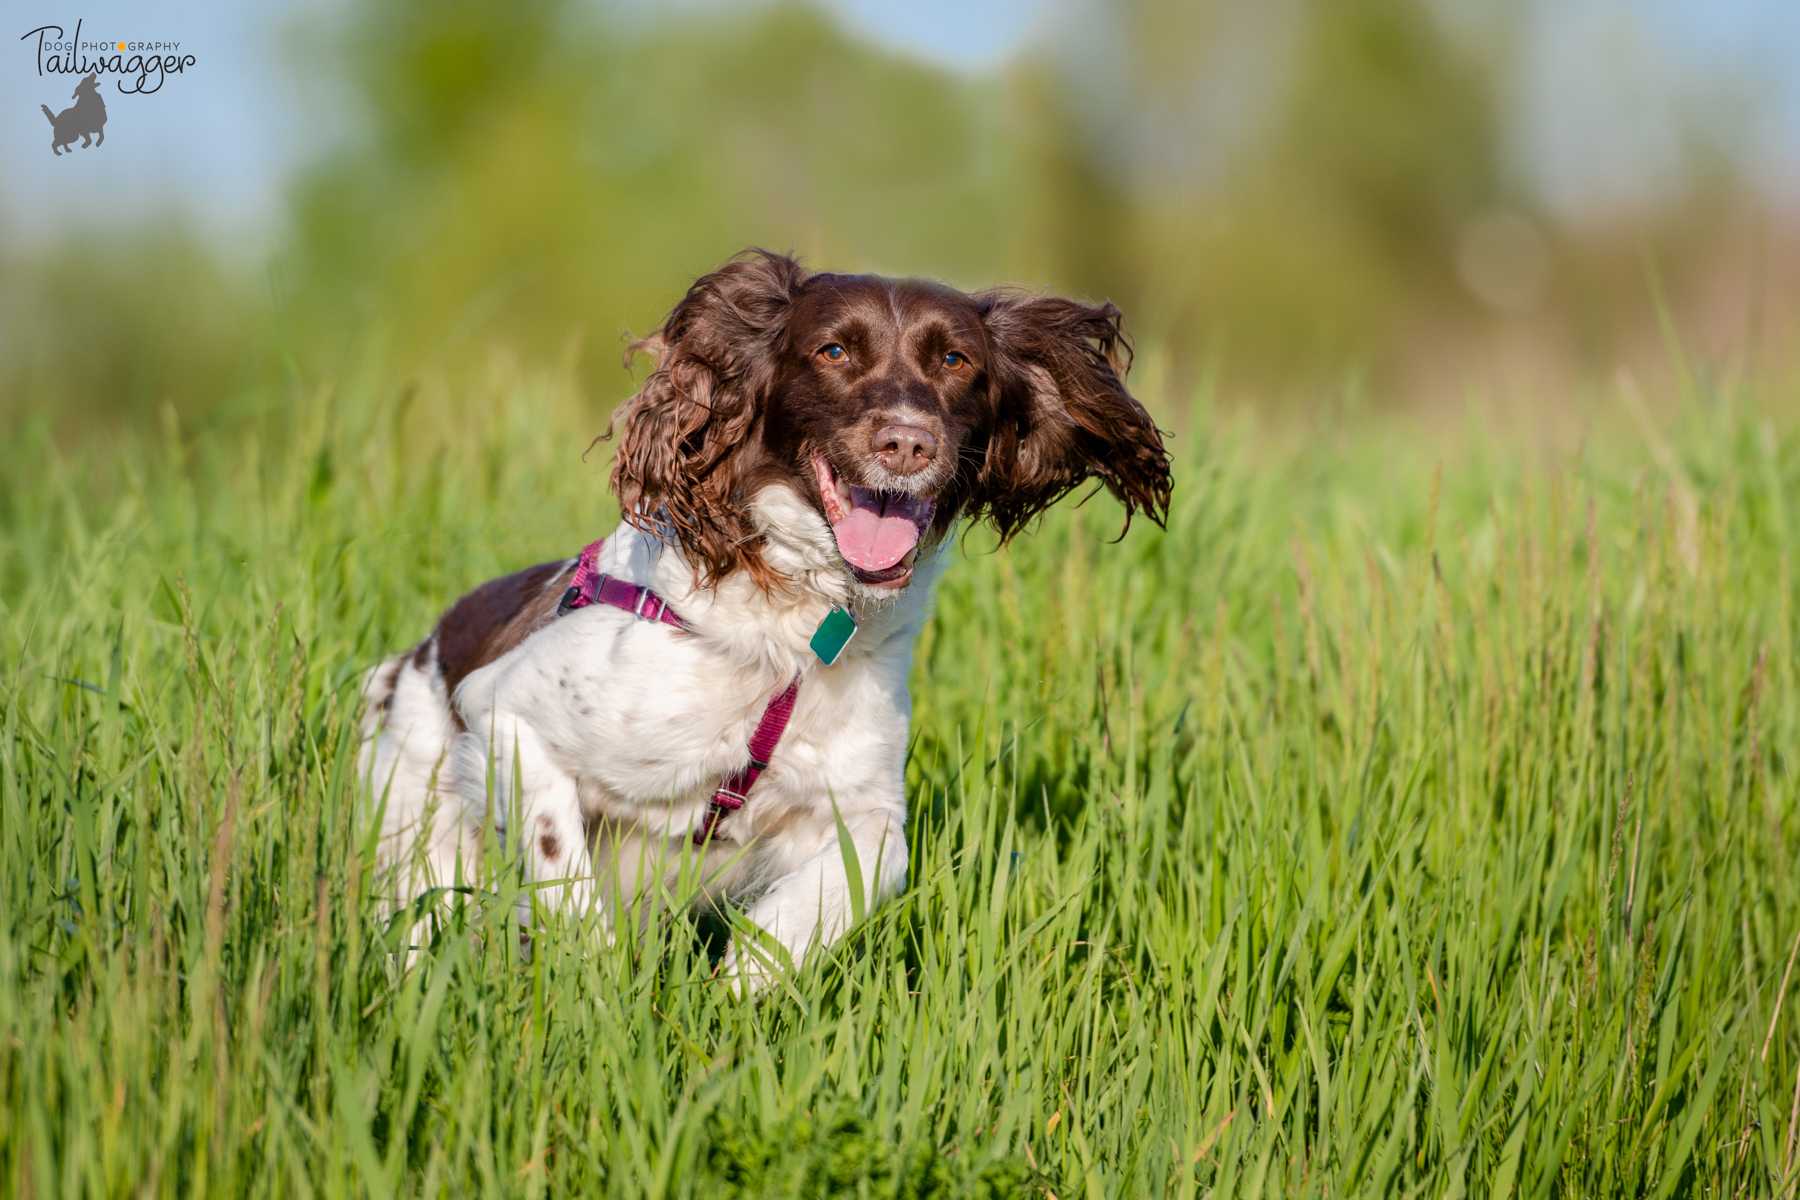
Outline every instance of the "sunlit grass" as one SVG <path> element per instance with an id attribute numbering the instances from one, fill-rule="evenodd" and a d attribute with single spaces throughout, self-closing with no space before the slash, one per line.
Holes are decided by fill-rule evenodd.
<path id="1" fill-rule="evenodd" d="M 1797 707 L 1792 531 L 1800 517 L 1800 440 L 1762 418 L 1792 398 L 1697 394 L 1652 442 L 1604 418 L 1582 454 L 1523 467 L 1475 437 L 1445 455 L 1402 437 L 1322 438 L 1300 451 L 1203 417 L 1180 443 L 1176 510 L 1166 534 L 1142 523 L 1115 546 L 1116 509 L 1067 504 L 1005 554 L 973 535 L 917 654 L 909 887 L 762 1003 L 741 1003 L 716 981 L 691 924 L 669 920 L 598 949 L 587 931 L 555 925 L 523 961 L 504 905 L 446 898 L 433 942 L 405 972 L 373 898 L 368 831 L 353 775 L 356 681 L 370 663 L 421 635 L 441 605 L 493 573 L 572 551 L 611 525 L 600 452 L 579 458 L 603 418 L 555 382 L 502 372 L 459 399 L 310 395 L 280 418 L 124 441 L 125 449 L 72 456 L 27 437 L 0 451 L 0 1175 L 9 1194 L 554 1195 L 1303 1195 L 1788 1195 L 1793 1187 L 1800 1021 L 1785 973 L 1800 925 L 1794 874 Z"/>

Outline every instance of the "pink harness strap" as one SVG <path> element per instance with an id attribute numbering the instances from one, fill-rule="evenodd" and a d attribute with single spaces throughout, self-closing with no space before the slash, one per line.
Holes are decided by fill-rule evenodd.
<path id="1" fill-rule="evenodd" d="M 784 691 L 770 701 L 749 742 L 750 763 L 718 788 L 712 796 L 703 823 L 694 833 L 695 845 L 704 845 L 714 833 L 719 822 L 728 813 L 741 808 L 747 800 L 749 791 L 769 764 L 769 760 L 785 730 L 794 709 L 801 680 L 798 674 Z"/>
<path id="2" fill-rule="evenodd" d="M 603 603 L 629 612 L 643 620 L 664 623 L 679 629 L 686 629 L 685 623 L 660 596 L 647 586 L 639 586 L 597 571 L 597 557 L 604 543 L 603 539 L 584 548 L 569 587 L 559 604 L 558 615 L 597 603 Z"/>
<path id="3" fill-rule="evenodd" d="M 768 768 L 770 759 L 789 723 L 798 695 L 800 680 L 798 674 L 785 690 L 771 700 L 749 741 L 750 764 L 726 780 L 713 794 L 701 826 L 694 832 L 695 845 L 704 845 L 716 832 L 718 824 L 728 813 L 742 808 L 761 773 Z M 636 585 L 598 572 L 597 557 L 604 544 L 604 539 L 584 547 L 570 584 L 559 605 L 558 616 L 599 602 L 626 611 L 643 620 L 667 624 L 679 629 L 687 629 L 684 621 L 649 587 Z"/>

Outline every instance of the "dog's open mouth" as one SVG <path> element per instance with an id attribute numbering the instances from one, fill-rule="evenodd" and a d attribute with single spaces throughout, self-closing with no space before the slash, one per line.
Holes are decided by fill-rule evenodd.
<path id="1" fill-rule="evenodd" d="M 873 587 L 900 589 L 909 582 L 921 538 L 930 525 L 935 509 L 935 497 L 923 497 L 903 492 L 854 487 L 842 479 L 823 455 L 816 455 L 814 465 L 827 515 L 841 554 L 859 581 Z"/>

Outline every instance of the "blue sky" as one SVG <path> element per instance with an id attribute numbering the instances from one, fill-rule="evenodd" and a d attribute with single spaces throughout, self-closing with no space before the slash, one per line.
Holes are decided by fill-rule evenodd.
<path id="1" fill-rule="evenodd" d="M 176 207 L 193 214 L 202 226 L 249 249 L 273 238 L 284 177 L 345 123 L 324 95 L 301 92 L 285 61 L 300 17 L 325 12 L 350 0 L 267 0 L 259 5 L 210 0 L 89 0 L 73 5 L 18 5 L 0 62 L 0 220 L 9 230 L 29 236 Z M 1761 170 L 1790 199 L 1800 198 L 1800 3 L 1795 0 L 1519 0 L 1537 19 L 1527 89 L 1521 98 L 1522 152 L 1551 200 L 1565 207 L 1619 202 L 1666 173 L 1679 140 L 1670 120 L 1682 97 L 1715 94 L 1722 82 L 1762 98 L 1745 106 L 1745 134 Z M 849 28 L 872 40 L 964 72 L 991 71 L 1032 39 L 1052 36 L 1071 0 L 825 0 Z M 105 152 L 49 153 L 50 127 L 37 105 L 60 111 L 71 103 L 72 77 L 37 74 L 35 40 L 19 36 L 44 22 L 63 24 L 70 35 L 79 17 L 83 36 L 179 42 L 198 62 L 154 96 L 110 96 Z M 707 10 L 734 0 L 636 0 L 646 8 L 703 20 Z"/>

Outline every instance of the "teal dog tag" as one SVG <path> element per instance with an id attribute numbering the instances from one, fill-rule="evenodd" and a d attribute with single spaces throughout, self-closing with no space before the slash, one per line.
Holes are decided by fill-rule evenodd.
<path id="1" fill-rule="evenodd" d="M 833 607 L 823 620 L 810 641 L 811 648 L 820 660 L 827 666 L 834 664 L 857 631 L 857 623 L 852 615 L 842 607 Z"/>

